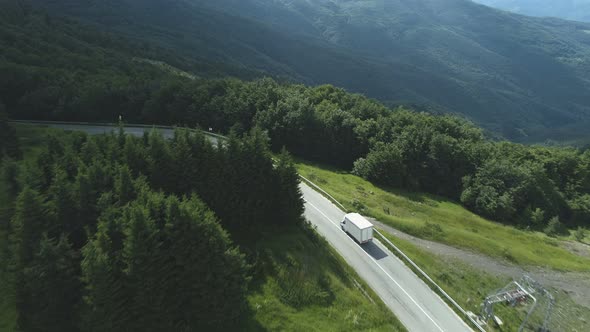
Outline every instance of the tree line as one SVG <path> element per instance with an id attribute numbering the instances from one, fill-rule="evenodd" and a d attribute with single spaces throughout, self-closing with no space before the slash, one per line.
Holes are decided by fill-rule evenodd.
<path id="1" fill-rule="evenodd" d="M 263 229 L 268 233 L 300 224 L 303 208 L 296 171 L 288 154 L 283 152 L 273 163 L 265 134 L 258 129 L 242 136 L 231 135 L 228 141 L 214 146 L 201 133 L 178 130 L 169 141 L 155 130 L 140 137 L 127 136 L 122 132 L 92 137 L 81 133 L 52 133 L 44 141 L 44 145 L 33 158 L 23 161 L 3 160 L 2 171 L 9 211 L 2 215 L 1 241 L 3 274 L 12 286 L 18 317 L 18 328 L 23 331 L 171 331 L 223 330 L 235 328 L 247 312 L 246 293 L 252 267 L 235 242 L 246 246 L 256 240 Z"/>

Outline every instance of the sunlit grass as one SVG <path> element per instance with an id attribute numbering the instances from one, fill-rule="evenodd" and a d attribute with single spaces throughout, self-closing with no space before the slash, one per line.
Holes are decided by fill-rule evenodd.
<path id="1" fill-rule="evenodd" d="M 249 297 L 250 306 L 254 312 L 255 323 L 270 331 L 398 331 L 405 330 L 393 315 L 345 262 L 333 250 L 325 241 L 298 229 L 293 230 L 273 237 L 264 241 L 260 248 L 268 253 L 264 277 L 254 282 L 258 284 Z M 315 282 L 319 278 L 325 280 L 320 290 L 328 296 L 315 303 L 308 303 L 300 307 L 290 303 L 286 293 L 279 285 L 285 284 L 294 288 L 291 292 L 303 292 L 309 282 Z M 283 269 L 290 273 L 288 277 L 278 271 Z M 274 268 L 268 267 L 268 261 L 274 261 Z"/>
<path id="2" fill-rule="evenodd" d="M 559 246 L 559 241 L 549 237 L 542 233 L 526 231 L 487 220 L 474 214 L 456 203 L 443 198 L 417 193 L 410 193 L 382 188 L 349 173 L 301 162 L 297 164 L 298 172 L 319 185 L 349 209 L 377 219 L 402 231 L 421 238 L 434 240 L 454 246 L 473 250 L 490 256 L 504 259 L 523 265 L 547 266 L 554 269 L 572 271 L 590 271 L 590 259 L 575 255 Z"/>
<path id="3" fill-rule="evenodd" d="M 485 297 L 508 284 L 511 280 L 506 277 L 495 276 L 467 265 L 457 259 L 440 257 L 422 249 L 407 241 L 386 233 L 382 232 L 385 236 L 407 255 L 465 310 L 480 314 L 481 310 L 481 305 Z M 590 320 L 578 319 L 582 317 L 590 317 L 590 309 L 573 302 L 570 296 L 562 291 L 550 290 L 557 300 L 553 318 L 560 321 L 554 321 L 550 327 L 560 326 L 562 328 L 554 330 L 575 331 L 590 331 Z M 495 314 L 505 323 L 501 328 L 495 327 L 492 321 L 486 326 L 487 331 L 517 331 L 525 316 L 527 307 L 514 307 L 503 304 L 497 304 L 494 308 Z M 538 311 L 532 317 L 537 324 L 539 319 L 544 317 L 544 311 Z"/>

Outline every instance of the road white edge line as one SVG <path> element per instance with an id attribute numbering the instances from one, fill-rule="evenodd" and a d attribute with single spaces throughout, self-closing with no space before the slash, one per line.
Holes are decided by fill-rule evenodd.
<path id="1" fill-rule="evenodd" d="M 357 243 L 353 241 L 361 250 L 366 255 L 393 281 L 404 293 L 408 297 L 424 314 L 441 332 L 445 332 L 434 320 L 413 298 L 388 272 L 371 256 Z M 309 201 L 306 200 L 304 201 L 315 209 L 325 218 L 329 221 L 342 232 L 344 232 L 339 226 L 317 207 Z"/>

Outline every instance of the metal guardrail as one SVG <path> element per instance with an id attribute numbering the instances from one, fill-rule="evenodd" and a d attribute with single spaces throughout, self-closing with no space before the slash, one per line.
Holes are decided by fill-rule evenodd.
<path id="1" fill-rule="evenodd" d="M 416 270 L 419 272 L 422 277 L 428 281 L 431 285 L 435 287 L 438 292 L 450 302 L 454 305 L 456 309 L 460 311 L 465 317 L 467 317 L 472 324 L 477 327 L 478 330 L 482 332 L 486 332 L 481 325 L 476 322 L 462 307 L 431 278 L 400 249 L 396 246 L 380 232 L 377 229 L 373 230 L 384 240 L 400 255 Z"/>
<path id="2" fill-rule="evenodd" d="M 344 211 L 346 212 L 347 210 L 343 205 L 332 196 L 320 187 L 314 183 L 310 180 L 299 174 L 299 177 L 302 179 L 311 186 L 322 193 L 323 195 L 327 196 L 327 198 L 337 205 Z"/>
<path id="3" fill-rule="evenodd" d="M 481 332 L 486 332 L 472 317 L 468 315 L 466 311 L 449 295 L 429 276 L 400 249 L 396 246 L 382 234 L 377 230 L 374 231 L 383 239 L 405 260 L 444 297 L 451 303 Z M 10 122 L 18 123 L 41 124 L 53 124 L 76 125 L 107 126 L 119 126 L 115 123 L 99 123 L 77 122 L 42 121 L 11 120 Z M 303 176 L 299 174 L 299 177 L 316 190 L 323 194 L 331 201 L 344 211 L 347 211 L 346 207 L 315 183 Z M 156 128 L 165 129 L 173 129 L 176 127 L 168 126 L 149 125 L 141 124 L 125 124 L 125 126 L 130 127 Z M 226 137 L 218 134 L 216 134 L 200 130 L 204 133 L 222 139 L 226 139 Z"/>
<path id="4" fill-rule="evenodd" d="M 77 125 L 88 126 L 111 127 L 116 127 L 120 124 L 116 123 L 100 122 L 77 122 L 55 121 L 28 120 L 9 120 L 10 123 L 34 124 L 47 125 Z M 174 126 L 151 125 L 143 124 L 138 124 L 124 123 L 124 127 L 146 128 L 147 129 L 153 128 L 162 129 L 167 129 L 184 128 L 186 127 Z M 199 131 L 207 135 L 215 137 L 221 139 L 228 139 L 224 136 L 204 130 L 197 129 L 187 128 L 187 129 Z"/>

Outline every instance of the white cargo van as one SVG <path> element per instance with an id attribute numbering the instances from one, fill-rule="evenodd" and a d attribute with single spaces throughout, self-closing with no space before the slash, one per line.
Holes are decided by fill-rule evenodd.
<path id="1" fill-rule="evenodd" d="M 341 228 L 346 232 L 352 236 L 357 242 L 361 243 L 367 243 L 373 239 L 373 225 L 366 219 L 358 213 L 350 213 L 345 215 L 344 219 L 341 222 Z"/>

